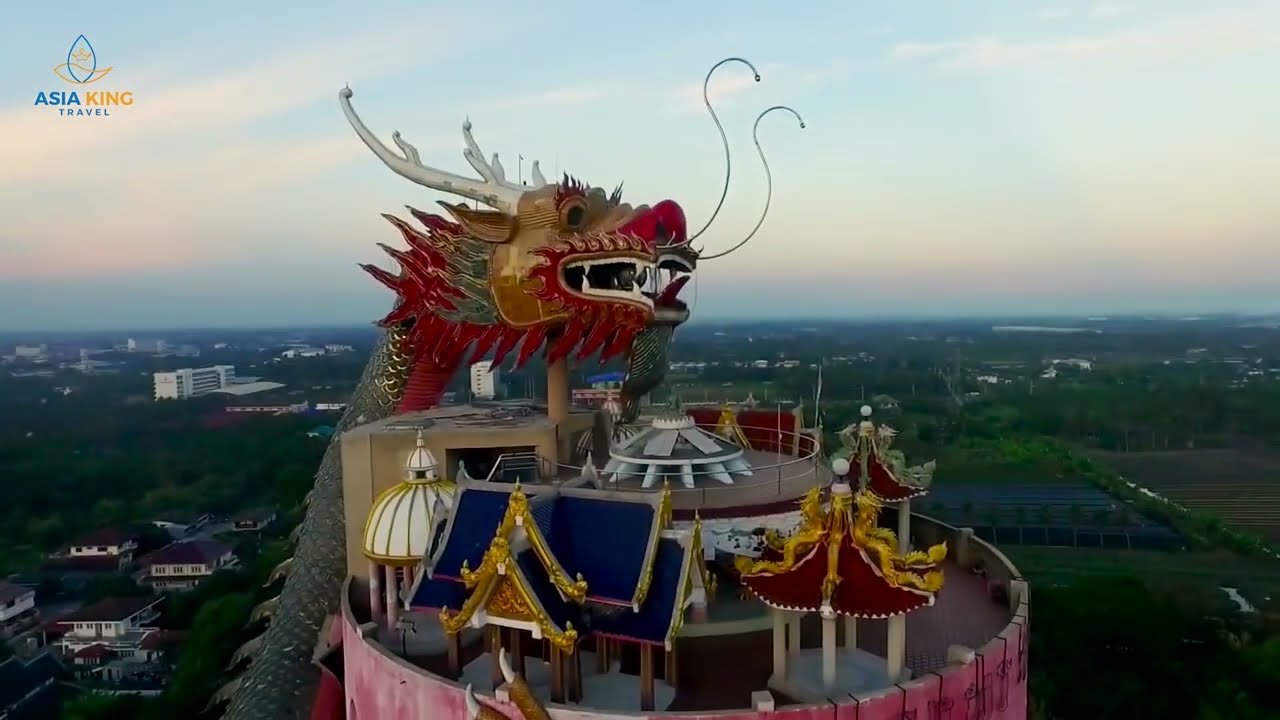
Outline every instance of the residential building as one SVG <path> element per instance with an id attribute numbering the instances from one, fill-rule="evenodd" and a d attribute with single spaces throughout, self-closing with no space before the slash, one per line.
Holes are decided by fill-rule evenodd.
<path id="1" fill-rule="evenodd" d="M 202 395 L 226 388 L 235 382 L 235 367 L 230 365 L 219 365 L 205 368 L 186 368 L 168 372 L 158 372 L 153 374 L 154 390 L 154 399 L 185 399 Z"/>
<path id="2" fill-rule="evenodd" d="M 35 601 L 35 590 L 0 579 L 0 638 L 7 638 L 24 631 L 39 621 Z"/>
<path id="3" fill-rule="evenodd" d="M 45 358 L 48 353 L 48 346 L 45 344 L 31 346 L 23 345 L 15 346 L 14 356 L 20 358 L 27 360 L 36 360 Z"/>
<path id="4" fill-rule="evenodd" d="M 140 580 L 157 592 L 190 590 L 217 571 L 234 565 L 238 562 L 231 548 L 213 540 L 190 540 L 171 544 L 144 557 L 141 561 L 143 574 Z"/>
<path id="5" fill-rule="evenodd" d="M 132 563 L 139 543 L 136 534 L 114 528 L 101 528 L 76 539 L 46 560 L 45 571 L 60 575 L 65 579 L 74 575 L 118 572 L 127 569 Z"/>
<path id="6" fill-rule="evenodd" d="M 16 656 L 0 663 L 0 720 L 34 720 L 38 718 L 55 717 L 59 715 L 58 705 L 57 680 L 63 669 L 57 659 L 50 653 L 44 652 L 29 660 L 25 661 Z"/>
<path id="7" fill-rule="evenodd" d="M 245 511 L 238 514 L 232 519 L 232 530 L 239 532 L 249 532 L 262 530 L 276 519 L 276 512 L 268 508 L 259 508 Z"/>
<path id="8" fill-rule="evenodd" d="M 66 632 L 58 643 L 64 655 L 73 657 L 79 652 L 95 645 L 101 645 L 117 657 L 131 657 L 138 650 L 142 640 L 149 632 L 157 629 L 155 623 L 159 617 L 159 605 L 164 599 L 152 596 L 123 598 L 111 597 L 100 600 L 62 618 L 55 624 Z"/>
<path id="9" fill-rule="evenodd" d="M 479 399 L 493 399 L 496 395 L 496 389 L 499 378 L 499 370 L 493 366 L 492 360 L 473 363 L 470 367 L 470 389 L 473 397 Z"/>
<path id="10" fill-rule="evenodd" d="M 160 597 L 106 598 L 61 619 L 55 626 L 64 632 L 58 644 L 65 658 L 69 659 L 78 674 L 109 682 L 118 682 L 141 672 L 156 671 L 165 642 L 166 632 L 158 628 Z"/>
<path id="11" fill-rule="evenodd" d="M 102 528 L 77 539 L 68 546 L 67 555 L 71 557 L 94 557 L 105 556 L 116 557 L 124 555 L 130 555 L 138 548 L 137 537 L 132 533 L 114 528 Z"/>

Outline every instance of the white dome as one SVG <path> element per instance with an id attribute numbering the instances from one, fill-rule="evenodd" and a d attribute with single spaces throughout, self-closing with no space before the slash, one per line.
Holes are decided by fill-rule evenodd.
<path id="1" fill-rule="evenodd" d="M 371 508 L 364 529 L 363 552 L 369 559 L 386 564 L 414 564 L 422 560 L 435 536 L 438 524 L 443 521 L 451 510 L 456 490 L 454 483 L 442 481 L 428 482 L 413 482 L 405 481 L 379 495 Z"/>
<path id="2" fill-rule="evenodd" d="M 436 480 L 437 476 L 436 472 L 437 464 L 435 457 L 426 447 L 421 429 L 417 431 L 416 445 L 406 461 L 405 466 L 408 480 L 419 482 Z"/>

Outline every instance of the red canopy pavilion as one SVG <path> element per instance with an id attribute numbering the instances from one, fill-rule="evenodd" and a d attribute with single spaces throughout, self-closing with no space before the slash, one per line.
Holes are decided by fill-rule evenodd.
<path id="1" fill-rule="evenodd" d="M 889 618 L 887 673 L 890 682 L 901 680 L 905 657 L 905 614 L 932 604 L 944 581 L 938 566 L 947 554 L 946 544 L 935 545 L 926 552 L 905 552 L 893 531 L 877 527 L 880 500 L 869 491 L 854 491 L 846 480 L 840 477 L 832 487 L 829 507 L 823 508 L 821 489 L 814 488 L 801 503 L 801 527 L 785 541 L 774 534 L 766 536 L 766 548 L 759 559 L 742 558 L 737 562 L 743 586 L 773 609 L 773 676 L 770 685 L 790 688 L 787 657 L 799 652 L 799 617 L 814 611 L 822 616 L 822 685 L 828 693 L 836 686 L 836 617 L 845 617 L 845 646 L 854 646 L 855 618 Z M 791 627 L 789 649 L 787 625 Z"/>

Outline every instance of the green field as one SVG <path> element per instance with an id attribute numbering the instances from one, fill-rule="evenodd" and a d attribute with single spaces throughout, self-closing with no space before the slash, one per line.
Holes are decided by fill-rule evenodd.
<path id="1" fill-rule="evenodd" d="M 1254 606 L 1273 610 L 1280 606 L 1280 562 L 1245 558 L 1225 552 L 1179 552 L 1123 551 L 1050 547 L 1010 546 L 1001 548 L 1033 586 L 1037 583 L 1066 583 L 1080 577 L 1092 575 L 1132 575 L 1154 586 L 1201 594 L 1215 602 L 1227 603 L 1227 596 L 1216 588 L 1233 587 Z"/>

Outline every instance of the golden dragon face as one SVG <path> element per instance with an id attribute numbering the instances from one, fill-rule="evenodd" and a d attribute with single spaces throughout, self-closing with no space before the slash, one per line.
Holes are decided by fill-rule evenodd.
<path id="1" fill-rule="evenodd" d="M 609 193 L 566 176 L 559 183 L 547 183 L 534 162 L 532 186 L 508 182 L 496 157 L 486 162 L 471 136 L 469 123 L 464 125 L 465 157 L 483 178 L 480 182 L 423 166 L 415 148 L 394 135 L 403 157 L 381 144 L 360 122 L 349 105 L 350 90 L 340 96 L 353 127 L 370 148 L 395 171 L 426 186 L 475 200 L 477 207 L 441 203 L 451 218 L 410 210 L 422 229 L 389 215 L 408 243 L 405 250 L 383 247 L 401 266 L 396 274 L 366 264 L 365 269 L 398 294 L 398 305 L 381 323 L 389 328 L 413 322 L 412 346 L 438 360 L 473 348 L 473 361 L 494 350 L 496 364 L 517 347 L 517 365 L 544 347 L 551 363 L 575 351 L 580 359 L 599 352 L 602 361 L 626 352 L 644 329 L 656 321 L 675 325 L 687 318 L 687 310 L 677 298 L 696 262 L 696 253 L 689 249 L 684 212 L 673 200 L 635 207 L 621 201 L 621 188 Z"/>

